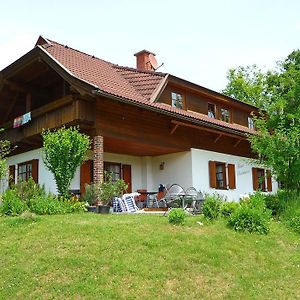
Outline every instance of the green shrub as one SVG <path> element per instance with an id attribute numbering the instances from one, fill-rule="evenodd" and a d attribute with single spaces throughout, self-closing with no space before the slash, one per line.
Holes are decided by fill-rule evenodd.
<path id="1" fill-rule="evenodd" d="M 299 233 L 300 233 L 300 212 L 296 212 L 298 213 L 295 213 L 294 217 L 290 218 L 292 219 L 288 222 L 289 227 L 293 229 L 295 231 Z"/>
<path id="2" fill-rule="evenodd" d="M 221 206 L 220 211 L 221 216 L 227 218 L 231 216 L 233 212 L 234 213 L 239 207 L 241 205 L 237 202 L 223 202 Z"/>
<path id="3" fill-rule="evenodd" d="M 28 201 L 33 198 L 39 196 L 45 196 L 46 194 L 45 187 L 38 184 L 31 178 L 30 178 L 26 181 L 22 181 L 17 183 L 10 188 L 15 191 L 18 198 L 23 201 Z"/>
<path id="4" fill-rule="evenodd" d="M 177 225 L 183 225 L 185 222 L 186 216 L 186 212 L 181 208 L 173 208 L 169 213 L 168 215 L 168 219 L 169 223 Z"/>
<path id="5" fill-rule="evenodd" d="M 20 214 L 26 210 L 28 209 L 26 202 L 22 201 L 17 195 L 15 190 L 8 189 L 3 193 L 2 198 L 2 203 L 0 207 L 0 213 L 4 215 L 8 215 L 15 216 Z"/>
<path id="6" fill-rule="evenodd" d="M 29 205 L 30 211 L 39 215 L 47 215 L 60 214 L 64 214 L 70 212 L 71 212 L 70 209 L 68 205 L 62 201 L 58 200 L 58 197 L 52 196 L 53 195 L 48 195 L 46 196 L 39 196 L 34 198 L 30 200 Z"/>
<path id="7" fill-rule="evenodd" d="M 65 198 L 49 194 L 45 196 L 39 196 L 34 198 L 30 200 L 28 204 L 30 211 L 39 215 L 65 214 L 69 213 L 85 211 L 86 210 L 84 202 L 80 202 L 76 197 L 72 198 Z"/>
<path id="8" fill-rule="evenodd" d="M 261 234 L 266 234 L 269 232 L 270 228 L 271 214 L 271 210 L 266 208 L 264 200 L 264 196 L 260 193 L 255 194 L 250 196 L 250 198 L 246 200 L 241 202 L 241 204 L 231 216 L 228 220 L 228 226 L 232 228 L 237 231 L 248 232 L 255 232 Z"/>
<path id="9" fill-rule="evenodd" d="M 218 195 L 216 194 L 212 194 L 214 195 L 207 195 L 205 196 L 205 200 L 203 205 L 203 209 L 202 211 L 205 217 L 210 220 L 213 220 L 218 218 L 220 214 L 220 210 L 222 202 L 222 198 Z"/>

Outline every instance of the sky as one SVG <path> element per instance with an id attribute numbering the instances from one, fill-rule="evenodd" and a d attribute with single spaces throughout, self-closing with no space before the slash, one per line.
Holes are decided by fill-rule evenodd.
<path id="1" fill-rule="evenodd" d="M 0 70 L 7 66 L 33 48 L 39 35 L 111 62 L 124 66 L 135 67 L 136 62 L 133 54 L 144 49 L 154 52 L 159 64 L 165 63 L 158 71 L 166 72 L 208 88 L 219 91 L 225 88 L 227 71 L 231 68 L 255 64 L 264 69 L 274 68 L 277 61 L 282 60 L 292 51 L 300 48 L 300 0 L 208 0 L 151 0 L 83 0 L 53 0 L 49 1 L 33 0 L 7 0 L 0 4 Z"/>

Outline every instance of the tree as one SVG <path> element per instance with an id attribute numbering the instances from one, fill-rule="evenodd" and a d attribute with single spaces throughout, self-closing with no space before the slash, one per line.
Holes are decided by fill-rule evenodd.
<path id="1" fill-rule="evenodd" d="M 66 197 L 68 196 L 70 184 L 74 176 L 76 170 L 84 160 L 86 152 L 90 147 L 91 143 L 89 137 L 79 132 L 77 127 L 73 127 L 67 128 L 63 127 L 54 131 L 47 130 L 42 133 L 44 152 L 43 160 L 47 168 L 53 173 L 59 194 Z"/>
<path id="2" fill-rule="evenodd" d="M 6 140 L 0 140 L 0 179 L 3 179 L 7 174 L 7 167 L 6 158 L 9 153 L 11 149 L 10 148 L 10 142 Z M 0 129 L 0 132 L 4 130 Z"/>
<path id="3" fill-rule="evenodd" d="M 238 99 L 257 106 L 260 110 L 261 114 L 255 118 L 255 123 L 258 133 L 250 136 L 249 138 L 252 148 L 258 155 L 259 162 L 267 166 L 271 167 L 278 180 L 282 182 L 285 188 L 289 190 L 296 190 L 300 193 L 300 50 L 294 50 L 284 61 L 277 63 L 277 69 L 263 72 L 255 66 L 245 67 L 229 70 L 228 75 L 229 82 L 223 92 L 228 95 Z"/>

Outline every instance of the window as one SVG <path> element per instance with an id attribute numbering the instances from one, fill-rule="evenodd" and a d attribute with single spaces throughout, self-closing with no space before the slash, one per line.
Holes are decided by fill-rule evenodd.
<path id="1" fill-rule="evenodd" d="M 35 182 L 38 183 L 38 160 L 35 159 L 35 160 L 28 161 L 18 164 L 18 181 L 27 181 L 31 176 Z"/>
<path id="2" fill-rule="evenodd" d="M 172 103 L 172 107 L 176 107 L 182 109 L 183 109 L 183 99 L 182 95 L 178 93 L 173 92 L 171 93 Z"/>
<path id="3" fill-rule="evenodd" d="M 253 186 L 253 190 L 258 191 L 258 190 L 263 191 L 272 191 L 272 180 L 271 171 L 260 168 L 252 168 Z"/>
<path id="4" fill-rule="evenodd" d="M 115 181 L 119 179 L 123 179 L 128 186 L 127 190 L 126 191 L 127 193 L 131 193 L 132 191 L 132 182 L 131 169 L 131 165 L 124 164 L 111 162 L 104 162 L 104 171 L 109 172 L 112 176 L 112 180 Z"/>
<path id="5" fill-rule="evenodd" d="M 227 188 L 226 183 L 226 167 L 225 163 L 216 163 L 216 188 L 219 189 L 223 189 Z"/>
<path id="6" fill-rule="evenodd" d="M 218 189 L 235 189 L 236 187 L 235 170 L 235 165 L 233 164 L 227 164 L 224 162 L 209 161 L 209 171 L 210 183 L 210 187 Z"/>
<path id="7" fill-rule="evenodd" d="M 254 118 L 248 117 L 248 128 L 253 129 L 254 129 L 254 123 L 253 119 Z"/>
<path id="8" fill-rule="evenodd" d="M 230 114 L 228 109 L 222 108 L 220 110 L 220 119 L 225 122 L 229 123 L 230 121 Z"/>
<path id="9" fill-rule="evenodd" d="M 213 118 L 215 119 L 216 117 L 216 106 L 214 104 L 210 103 L 208 103 L 208 117 Z"/>
<path id="10" fill-rule="evenodd" d="M 111 174 L 113 182 L 119 179 L 122 179 L 121 172 L 121 164 L 119 163 L 104 162 L 104 170 L 109 173 Z"/>

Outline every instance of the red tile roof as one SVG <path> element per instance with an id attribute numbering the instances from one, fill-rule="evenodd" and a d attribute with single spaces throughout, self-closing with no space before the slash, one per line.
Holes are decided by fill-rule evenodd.
<path id="1" fill-rule="evenodd" d="M 149 71 L 142 71 L 132 68 L 119 66 L 87 54 L 60 44 L 56 42 L 40 38 L 37 44 L 42 47 L 49 55 L 66 69 L 70 73 L 75 77 L 86 82 L 105 93 L 115 96 L 150 107 L 158 109 L 162 111 L 169 112 L 192 119 L 207 123 L 207 126 L 213 125 L 246 133 L 253 133 L 253 131 L 242 125 L 226 123 L 219 120 L 213 119 L 203 114 L 175 108 L 163 103 L 155 102 L 150 102 L 151 97 L 168 74 Z"/>

